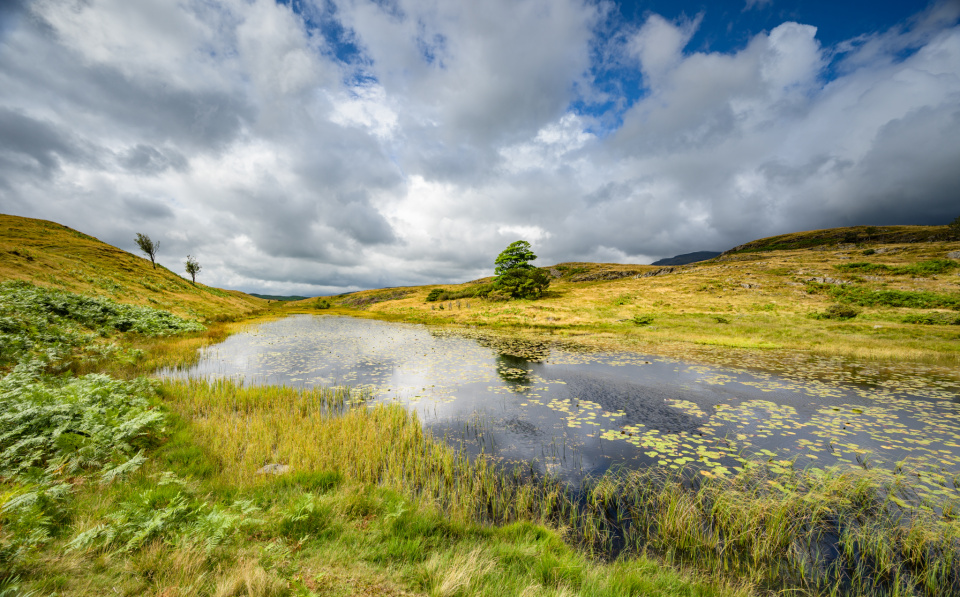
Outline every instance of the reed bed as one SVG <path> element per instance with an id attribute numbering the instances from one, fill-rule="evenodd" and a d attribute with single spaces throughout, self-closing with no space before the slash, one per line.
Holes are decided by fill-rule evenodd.
<path id="1" fill-rule="evenodd" d="M 950 507 L 938 511 L 910 507 L 910 481 L 861 470 L 798 471 L 776 476 L 759 466 L 731 478 L 706 478 L 657 470 L 620 470 L 572 488 L 527 466 L 505 468 L 482 454 L 471 462 L 465 454 L 424 431 L 416 416 L 398 405 L 366 405 L 366 395 L 343 388 L 294 389 L 276 386 L 245 388 L 229 381 L 165 382 L 161 392 L 170 406 L 189 422 L 194 438 L 216 461 L 223 481 L 243 487 L 265 482 L 257 472 L 264 464 L 283 463 L 298 471 L 335 471 L 354 481 L 380 485 L 441 507 L 453 520 L 502 524 L 525 520 L 559 529 L 567 540 L 599 559 L 653 553 L 665 561 L 772 590 L 831 595 L 960 595 L 960 523 L 949 515 Z"/>

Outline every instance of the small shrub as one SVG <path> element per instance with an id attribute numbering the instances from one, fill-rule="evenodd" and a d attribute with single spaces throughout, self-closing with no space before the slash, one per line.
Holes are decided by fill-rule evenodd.
<path id="1" fill-rule="evenodd" d="M 636 325 L 644 326 L 652 324 L 655 318 L 651 315 L 645 314 L 639 314 L 632 317 L 632 322 Z"/>
<path id="2" fill-rule="evenodd" d="M 633 301 L 633 297 L 629 294 L 622 294 L 614 299 L 614 305 L 619 306 L 628 304 Z"/>
<path id="3" fill-rule="evenodd" d="M 727 324 L 731 323 L 729 319 L 723 316 L 714 316 L 714 319 L 716 323 L 721 324 Z"/>
<path id="4" fill-rule="evenodd" d="M 317 309 L 330 309 L 332 305 L 328 299 L 318 299 L 313 306 Z"/>
<path id="5" fill-rule="evenodd" d="M 496 302 L 503 302 L 511 300 L 512 296 L 510 293 L 504 290 L 495 290 L 488 293 L 486 297 L 489 300 Z"/>
<path id="6" fill-rule="evenodd" d="M 862 312 L 858 309 L 849 305 L 841 304 L 835 304 L 828 307 L 824 312 L 815 314 L 815 319 L 825 319 L 848 320 L 854 318 Z"/>
<path id="7" fill-rule="evenodd" d="M 960 241 L 960 215 L 948 225 L 952 238 Z"/>
<path id="8" fill-rule="evenodd" d="M 870 248 L 865 250 L 861 253 L 864 255 L 872 255 L 876 253 L 875 249 Z"/>
<path id="9" fill-rule="evenodd" d="M 858 262 L 834 265 L 838 271 L 851 272 L 856 271 L 862 273 L 898 275 L 908 275 L 924 277 L 946 273 L 958 268 L 960 264 L 948 259 L 934 259 L 901 266 L 891 266 L 883 264 L 864 262 Z"/>
<path id="10" fill-rule="evenodd" d="M 840 302 L 869 307 L 880 306 L 925 309 L 946 308 L 954 310 L 960 310 L 960 294 L 950 294 L 925 291 L 872 290 L 858 286 L 838 286 L 829 289 L 829 292 L 834 299 Z"/>
<path id="11" fill-rule="evenodd" d="M 428 294 L 426 298 L 426 302 L 434 302 L 441 300 L 441 296 L 445 293 L 442 289 L 438 288 L 433 288 Z"/>
<path id="12" fill-rule="evenodd" d="M 960 315 L 955 315 L 947 313 L 930 313 L 926 314 L 910 314 L 903 317 L 901 322 L 911 324 L 934 325 L 960 325 Z"/>

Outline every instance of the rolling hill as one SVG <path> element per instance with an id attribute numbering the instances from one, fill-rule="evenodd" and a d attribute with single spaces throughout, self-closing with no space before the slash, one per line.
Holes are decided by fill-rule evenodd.
<path id="1" fill-rule="evenodd" d="M 23 280 L 35 284 L 82 294 L 108 297 L 118 302 L 159 308 L 184 316 L 206 319 L 230 318 L 263 308 L 268 301 L 237 291 L 217 289 L 199 283 L 195 285 L 159 264 L 153 269 L 149 260 L 129 253 L 86 234 L 50 221 L 0 214 L 0 280 Z"/>

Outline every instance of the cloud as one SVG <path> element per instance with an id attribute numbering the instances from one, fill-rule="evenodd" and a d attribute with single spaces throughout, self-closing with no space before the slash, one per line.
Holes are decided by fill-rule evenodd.
<path id="1" fill-rule="evenodd" d="M 743 10 L 744 12 L 756 9 L 764 8 L 771 5 L 773 2 L 773 0 L 746 0 L 745 5 Z"/>
<path id="2" fill-rule="evenodd" d="M 34 0 L 0 12 L 0 211 L 55 220 L 132 251 L 136 231 L 161 241 L 159 261 L 179 271 L 188 252 L 201 260 L 206 283 L 255 291 L 314 294 L 374 287 L 470 280 L 491 274 L 494 256 L 517 237 L 531 241 L 542 263 L 583 260 L 639 262 L 697 250 L 720 250 L 759 237 L 801 229 L 860 223 L 940 223 L 956 217 L 955 190 L 960 184 L 960 4 L 943 1 L 884 31 L 871 31 L 829 47 L 818 41 L 816 23 L 783 22 L 725 53 L 690 48 L 707 12 L 674 19 L 648 12 L 639 22 L 621 22 L 607 4 L 575 0 L 399 0 L 387 4 L 358 0 L 303 1 L 292 6 L 267 0 L 144 0 Z M 623 78 L 604 81 L 603 68 Z"/>

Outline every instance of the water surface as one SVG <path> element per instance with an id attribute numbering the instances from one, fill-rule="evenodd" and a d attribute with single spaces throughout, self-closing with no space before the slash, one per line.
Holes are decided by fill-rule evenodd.
<path id="1" fill-rule="evenodd" d="M 570 350 L 557 346 L 438 330 L 419 325 L 329 316 L 299 315 L 256 325 L 204 350 L 198 363 L 187 370 L 161 372 L 166 377 L 234 378 L 245 384 L 282 384 L 302 387 L 344 385 L 368 389 L 376 402 L 400 402 L 416 412 L 435 435 L 477 453 L 539 469 L 574 482 L 616 466 L 691 468 L 706 476 L 731 474 L 749 461 L 761 460 L 775 472 L 793 467 L 853 466 L 920 475 L 924 497 L 954 495 L 954 476 L 960 469 L 960 383 L 948 377 L 885 373 L 866 367 L 849 366 L 774 374 L 733 367 L 714 367 L 637 354 Z"/>

